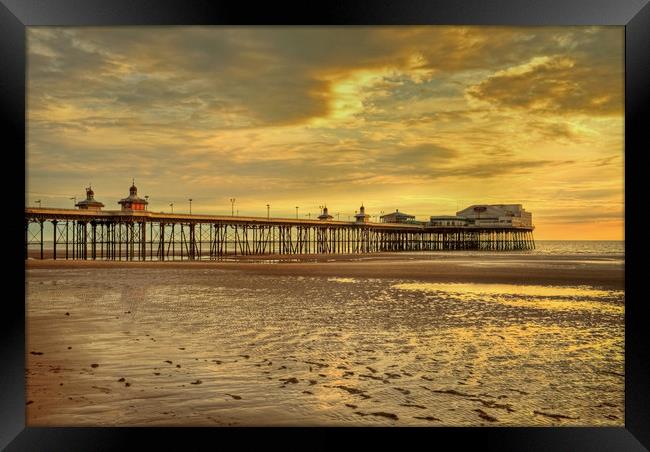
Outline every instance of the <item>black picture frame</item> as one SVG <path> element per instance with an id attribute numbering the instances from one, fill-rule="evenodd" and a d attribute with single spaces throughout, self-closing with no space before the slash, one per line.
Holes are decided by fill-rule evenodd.
<path id="1" fill-rule="evenodd" d="M 1 179 L 4 186 L 4 241 L 6 250 L 5 283 L 12 289 L 2 299 L 0 355 L 0 448 L 11 450 L 109 450 L 129 448 L 137 439 L 150 447 L 157 443 L 172 447 L 171 437 L 204 441 L 208 448 L 219 448 L 233 431 L 224 429 L 29 428 L 25 428 L 25 263 L 23 253 L 24 199 L 16 195 L 25 185 L 25 97 L 26 27 L 40 25 L 247 25 L 265 24 L 296 25 L 446 24 L 457 25 L 625 25 L 625 204 L 634 205 L 634 196 L 642 193 L 642 156 L 647 147 L 644 134 L 648 121 L 650 66 L 650 6 L 647 0 L 525 0 L 421 0 L 399 1 L 381 0 L 286 3 L 191 0 L 0 0 L 0 113 L 5 132 L 2 137 L 4 162 L 9 165 Z M 626 305 L 625 314 L 625 428 L 434 428 L 410 429 L 359 429 L 381 442 L 388 430 L 409 440 L 434 440 L 427 445 L 453 444 L 460 446 L 474 444 L 482 449 L 509 450 L 600 450 L 633 451 L 650 449 L 650 376 L 648 365 L 650 350 L 643 306 L 644 300 L 641 284 L 642 224 L 638 208 L 625 210 Z M 297 443 L 300 447 L 340 445 L 328 429 L 309 429 L 309 443 Z M 295 429 L 265 429 L 263 441 L 272 441 L 279 431 L 293 435 Z M 238 439 L 246 443 L 255 437 L 239 430 Z"/>

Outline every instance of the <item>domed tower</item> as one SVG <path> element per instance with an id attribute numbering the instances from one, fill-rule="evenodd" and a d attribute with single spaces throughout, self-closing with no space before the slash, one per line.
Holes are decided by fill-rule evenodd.
<path id="1" fill-rule="evenodd" d="M 86 188 L 86 199 L 79 202 L 74 205 L 80 209 L 87 210 L 101 210 L 102 207 L 104 207 L 104 204 L 94 199 L 94 192 L 89 183 L 89 187 Z"/>
<path id="2" fill-rule="evenodd" d="M 322 214 L 317 218 L 320 220 L 326 221 L 328 220 L 332 220 L 333 218 L 333 216 L 328 214 L 328 209 L 326 205 L 323 209 Z"/>
<path id="3" fill-rule="evenodd" d="M 143 211 L 148 203 L 145 199 L 139 198 L 137 194 L 137 188 L 135 185 L 133 179 L 132 185 L 129 189 L 129 196 L 118 201 L 121 206 L 121 210 L 132 210 Z"/>
<path id="4" fill-rule="evenodd" d="M 366 214 L 364 204 L 363 206 L 363 202 L 359 210 L 359 213 L 355 214 L 356 222 L 359 223 L 364 223 L 369 222 L 370 216 L 371 215 Z"/>

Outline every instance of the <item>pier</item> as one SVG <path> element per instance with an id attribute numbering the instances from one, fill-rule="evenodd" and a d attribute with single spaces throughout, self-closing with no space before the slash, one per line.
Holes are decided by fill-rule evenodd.
<path id="1" fill-rule="evenodd" d="M 48 208 L 25 208 L 25 258 L 50 259 L 151 261 L 180 260 L 215 260 L 227 256 L 256 255 L 347 254 L 412 251 L 471 250 L 502 251 L 534 249 L 533 227 L 460 225 L 445 226 L 422 223 L 381 223 L 258 217 L 175 214 L 133 210 L 112 211 Z M 50 225 L 46 234 L 46 222 Z"/>
<path id="2" fill-rule="evenodd" d="M 348 254 L 411 251 L 473 250 L 501 251 L 534 249 L 532 215 L 518 204 L 482 205 L 471 206 L 453 216 L 432 216 L 429 222 L 415 221 L 415 217 L 398 211 L 380 216 L 381 222 L 373 224 L 362 203 L 354 221 L 335 221 L 325 205 L 318 219 L 297 219 L 244 216 L 229 216 L 190 214 L 147 211 L 148 199 L 139 197 L 133 180 L 128 197 L 118 200 L 121 210 L 102 210 L 104 204 L 94 198 L 92 187 L 86 187 L 86 199 L 74 204 L 79 209 L 43 208 L 25 208 L 25 258 L 53 259 L 150 261 L 219 259 L 227 256 L 262 255 Z M 48 241 L 45 230 L 46 224 L 51 225 Z"/>

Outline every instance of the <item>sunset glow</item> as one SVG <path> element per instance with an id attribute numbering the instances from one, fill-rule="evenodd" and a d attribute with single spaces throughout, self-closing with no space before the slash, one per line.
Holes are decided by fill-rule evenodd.
<path id="1" fill-rule="evenodd" d="M 205 27 L 32 27 L 28 28 L 26 204 L 72 208 L 71 196 L 82 199 L 89 182 L 107 210 L 118 209 L 117 200 L 126 196 L 133 176 L 141 194 L 150 196 L 149 210 L 166 211 L 173 201 L 176 213 L 188 210 L 191 197 L 193 213 L 231 214 L 230 197 L 241 215 L 265 215 L 291 217 L 317 216 L 321 205 L 344 221 L 363 203 L 372 216 L 398 209 L 425 221 L 430 215 L 450 215 L 474 203 L 518 203 L 534 214 L 535 239 L 624 239 L 624 27 L 232 27 Z"/>

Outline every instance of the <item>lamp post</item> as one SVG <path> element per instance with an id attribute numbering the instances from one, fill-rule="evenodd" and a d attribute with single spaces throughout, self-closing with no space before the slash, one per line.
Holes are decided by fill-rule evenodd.
<path id="1" fill-rule="evenodd" d="M 235 198 L 230 198 L 231 206 L 231 216 L 234 216 L 234 204 L 236 200 Z"/>
<path id="2" fill-rule="evenodd" d="M 187 199 L 189 200 L 189 213 L 191 216 L 192 212 L 192 198 Z"/>
<path id="3" fill-rule="evenodd" d="M 266 205 L 267 209 L 267 220 L 270 219 L 270 204 L 268 204 Z"/>
<path id="4" fill-rule="evenodd" d="M 299 217 L 298 212 L 299 207 L 297 206 L 295 207 L 296 211 L 296 219 L 300 218 Z"/>
<path id="5" fill-rule="evenodd" d="M 74 206 L 76 206 L 76 197 L 72 197 L 68 199 L 73 200 Z"/>
<path id="6" fill-rule="evenodd" d="M 338 211 L 336 215 L 337 215 L 337 221 L 340 221 L 340 214 Z"/>
<path id="7" fill-rule="evenodd" d="M 168 205 L 171 207 L 171 212 L 173 215 L 173 208 L 174 204 L 173 202 Z"/>
<path id="8" fill-rule="evenodd" d="M 147 202 L 145 205 L 145 210 L 148 210 L 148 205 L 149 195 L 145 195 L 145 199 Z"/>

